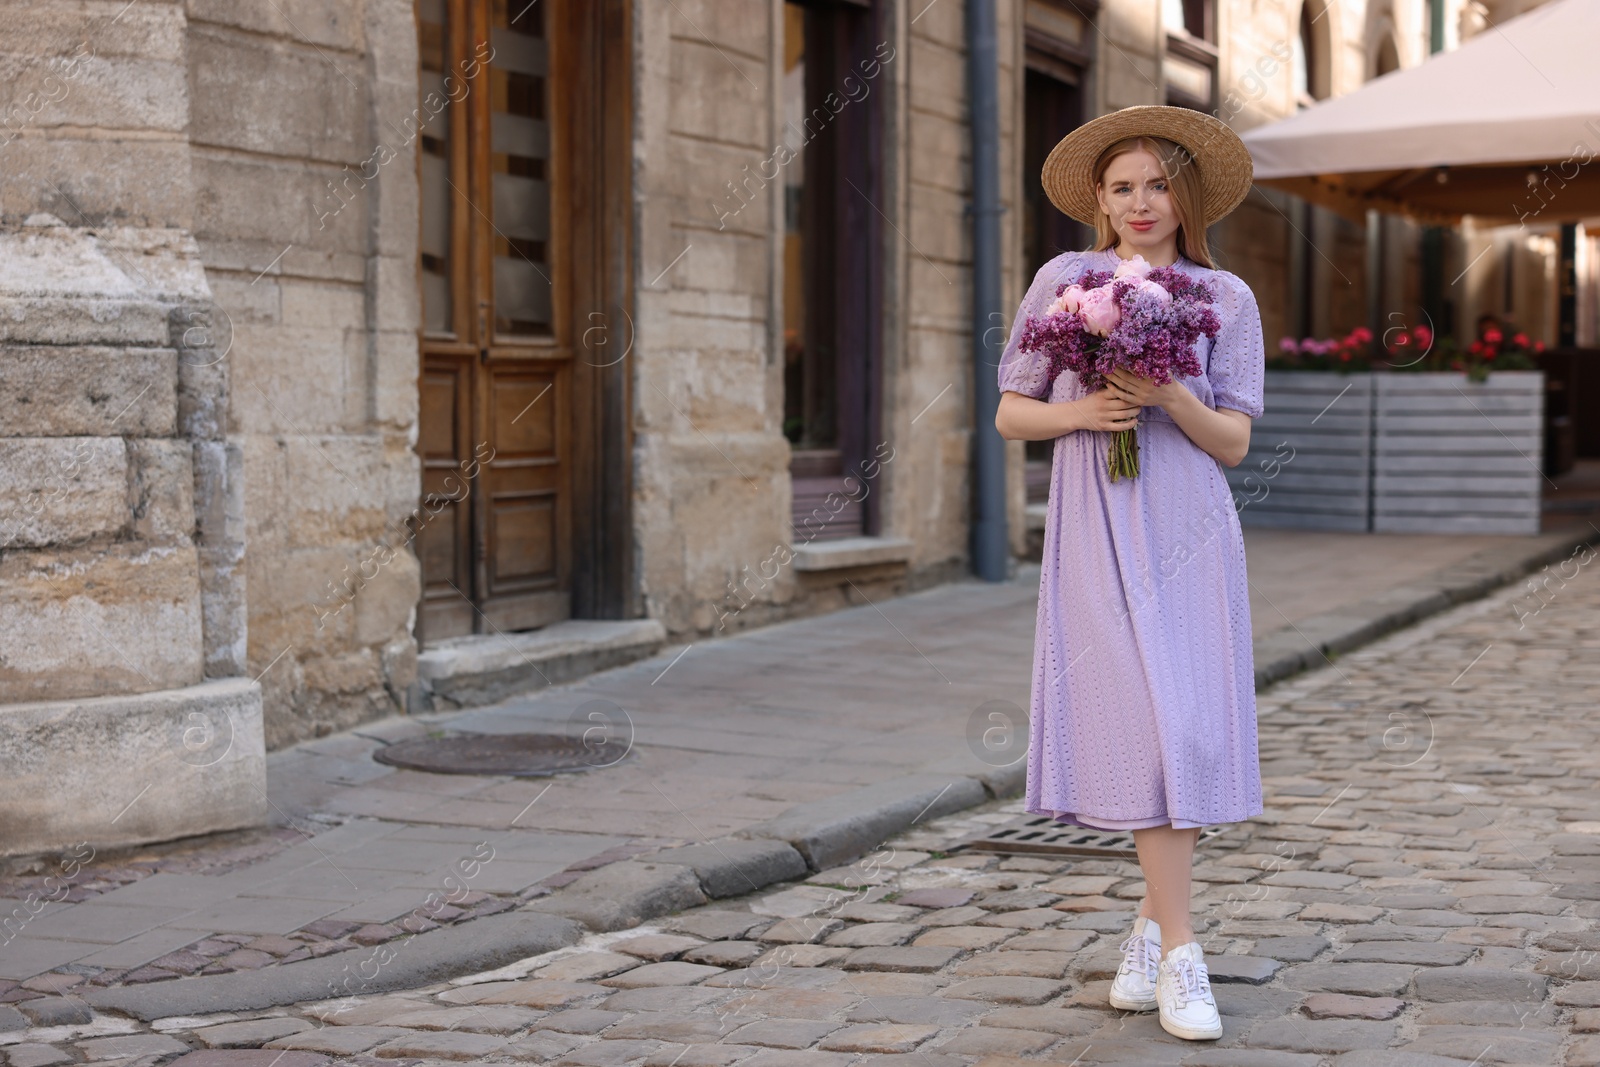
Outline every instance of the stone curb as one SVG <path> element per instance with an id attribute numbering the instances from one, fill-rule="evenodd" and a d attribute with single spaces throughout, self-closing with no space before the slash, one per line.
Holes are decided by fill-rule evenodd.
<path id="1" fill-rule="evenodd" d="M 571 883 L 546 896 L 537 898 L 525 906 L 524 910 L 558 915 L 580 923 L 595 932 L 608 932 L 632 927 L 658 916 L 705 904 L 707 900 L 695 872 L 687 865 L 653 862 L 652 858 L 618 861 L 589 871 Z"/>
<path id="2" fill-rule="evenodd" d="M 820 871 L 853 860 L 878 846 L 887 838 L 928 817 L 939 817 L 989 801 L 990 793 L 978 778 L 960 775 L 913 774 L 797 805 L 777 816 L 746 828 L 737 835 L 743 838 L 767 838 L 788 842 L 804 859 L 811 870 Z"/>
<path id="3" fill-rule="evenodd" d="M 352 951 L 258 970 L 96 990 L 83 996 L 95 1009 L 116 1011 L 147 1022 L 166 1017 L 255 1010 L 303 1002 L 357 996 L 417 987 L 467 973 L 495 968 L 576 943 L 584 932 L 576 923 L 560 917 L 520 911 L 480 917 L 458 928 L 446 926 L 366 951 Z"/>
<path id="4" fill-rule="evenodd" d="M 1347 652 L 1451 607 L 1485 596 L 1544 566 L 1567 557 L 1582 545 L 1600 541 L 1600 533 L 1590 530 L 1572 533 L 1555 542 L 1512 553 L 1503 548 L 1486 549 L 1422 579 L 1392 588 L 1383 594 L 1321 614 L 1263 636 L 1255 644 L 1257 689 L 1325 663 L 1330 656 Z"/>
<path id="5" fill-rule="evenodd" d="M 996 795 L 982 778 L 966 774 L 913 774 L 793 807 L 778 816 L 713 842 L 671 849 L 598 868 L 553 893 L 530 902 L 524 909 L 565 916 L 601 933 L 623 929 L 717 898 L 738 896 L 854 860 L 917 822 L 973 807 Z M 1000 788 L 1017 783 L 1015 772 L 990 776 Z"/>
<path id="6" fill-rule="evenodd" d="M 703 844 L 664 850 L 648 856 L 650 861 L 682 865 L 692 869 L 707 897 L 717 899 L 740 896 L 773 883 L 805 877 L 809 872 L 806 862 L 797 850 L 786 842 L 771 840 L 747 840 L 725 838 Z"/>

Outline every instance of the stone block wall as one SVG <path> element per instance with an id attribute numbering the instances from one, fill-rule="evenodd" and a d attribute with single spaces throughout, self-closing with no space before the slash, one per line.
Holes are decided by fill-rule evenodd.
<path id="1" fill-rule="evenodd" d="M 333 4 L 320 0 L 261 6 L 202 0 L 188 4 L 186 78 L 194 102 L 190 120 L 196 210 L 192 228 L 217 300 L 232 325 L 233 405 L 244 450 L 250 665 L 263 684 L 269 748 L 403 709 L 403 693 L 415 676 L 414 609 L 419 593 L 419 567 L 405 543 L 404 520 L 417 504 L 419 476 L 414 452 L 417 408 L 416 179 L 412 149 L 404 145 L 403 124 L 417 106 L 415 25 L 409 0 Z M 399 551 L 381 568 L 372 559 L 384 545 Z M 380 143 L 395 151 L 388 164 L 376 163 Z"/>
<path id="2" fill-rule="evenodd" d="M 0 512 L 0 855 L 62 848 L 75 841 L 116 845 L 259 822 L 265 806 L 260 691 L 245 674 L 245 608 L 239 442 L 227 432 L 227 371 L 211 327 L 217 315 L 193 239 L 176 228 L 73 227 L 42 211 L 0 229 Z"/>
<path id="3" fill-rule="evenodd" d="M 965 12 L 963 4 L 930 6 L 913 1 L 897 12 L 904 25 L 903 90 L 897 229 L 887 230 L 900 295 L 886 312 L 901 319 L 902 343 L 887 354 L 885 425 L 897 455 L 885 476 L 892 529 L 914 542 L 911 566 L 923 584 L 963 577 L 967 574 L 973 437 L 972 231 L 967 209 L 972 193 Z M 1021 160 L 1021 94 L 1006 89 L 1021 80 L 1021 4 L 997 3 L 998 79 L 1000 87 L 1001 175 L 1016 175 Z M 991 339 L 1002 336 L 1029 280 L 1019 276 L 1021 181 L 1002 181 L 1003 322 L 994 322 Z M 992 424 L 976 429 L 993 433 Z"/>
<path id="4" fill-rule="evenodd" d="M 966 573 L 971 408 L 969 175 L 963 6 L 889 0 L 882 43 L 894 51 L 868 89 L 883 109 L 885 184 L 876 204 L 885 221 L 882 454 L 892 455 L 868 490 L 882 495 L 882 537 L 910 539 L 910 558 L 904 563 L 798 574 L 775 549 L 790 542 L 789 445 L 783 435 L 783 181 L 753 178 L 781 140 L 782 2 L 689 0 L 674 5 L 636 4 L 637 341 L 633 353 L 636 490 L 633 513 L 644 609 L 677 636 L 713 634 L 880 598 Z M 1001 6 L 1002 78 L 1014 73 L 1020 39 L 1017 4 Z M 1003 145 L 1016 150 L 1014 107 L 1002 106 Z M 1020 299 L 1018 278 L 1006 282 Z"/>
<path id="5" fill-rule="evenodd" d="M 5 522 L 9 546 L 0 550 L 0 596 L 29 621 L 0 644 L 0 701 L 146 692 L 242 674 L 263 676 L 266 738 L 273 747 L 394 711 L 414 675 L 418 568 L 403 523 L 417 503 L 416 172 L 403 124 L 417 106 L 416 32 L 411 0 L 287 0 L 271 6 L 207 0 L 124 2 L 41 0 L 9 12 L 0 62 L 0 219 L 11 254 L 0 261 L 0 288 L 31 300 L 27 323 L 0 319 L 0 468 L 26 508 Z M 12 285 L 42 272 L 71 280 L 68 290 Z M 44 265 L 19 252 L 43 234 L 55 243 Z M 380 142 L 394 147 L 392 163 L 370 166 Z M 384 543 L 399 549 L 382 568 L 369 563 Z"/>
<path id="6" fill-rule="evenodd" d="M 195 435 L 183 412 L 201 405 L 209 383 L 179 369 L 199 351 L 173 336 L 173 325 L 204 315 L 210 298 L 193 244 L 177 231 L 116 230 L 106 240 L 41 213 L 27 225 L 0 230 L 0 312 L 7 313 L 9 334 L 0 351 L 0 546 L 0 704 L 143 692 L 197 685 L 206 674 L 200 540 L 196 526 Z M 209 494 L 227 481 L 223 476 L 200 483 Z M 208 439 L 226 447 L 220 432 Z"/>

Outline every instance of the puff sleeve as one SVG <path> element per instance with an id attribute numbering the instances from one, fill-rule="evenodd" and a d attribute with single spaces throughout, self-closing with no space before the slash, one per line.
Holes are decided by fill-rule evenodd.
<path id="1" fill-rule="evenodd" d="M 1241 411 L 1253 418 L 1259 418 L 1264 410 L 1265 351 L 1263 329 L 1257 301 L 1248 285 L 1235 275 L 1223 271 L 1218 279 L 1217 312 L 1222 327 L 1213 342 L 1207 370 L 1214 408 L 1228 408 Z"/>
<path id="2" fill-rule="evenodd" d="M 1049 356 L 1041 352 L 1026 353 L 1018 349 L 1027 317 L 1041 314 L 1054 299 L 1056 287 L 1068 278 L 1071 262 L 1078 253 L 1068 252 L 1047 261 L 1035 275 L 1013 321 L 1009 338 L 1004 346 L 999 363 L 999 390 L 1019 393 L 1037 399 L 1044 399 L 1050 390 L 1051 383 L 1048 379 Z"/>

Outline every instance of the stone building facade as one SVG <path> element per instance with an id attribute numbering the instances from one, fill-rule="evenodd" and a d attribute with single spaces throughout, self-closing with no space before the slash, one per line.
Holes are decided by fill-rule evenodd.
<path id="1" fill-rule="evenodd" d="M 287 0 L 35 0 L 0 12 L 0 478 L 0 854 L 202 832 L 266 819 L 264 751 L 393 712 L 470 703 L 682 642 L 901 593 L 966 574 L 973 423 L 966 17 L 962 0 Z M 1014 308 L 1040 259 L 1088 238 L 1041 209 L 1037 161 L 1076 122 L 1133 103 L 1182 103 L 1247 128 L 1426 56 L 1427 23 L 1417 0 L 1291 4 L 1204 0 L 998 0 L 1006 306 Z M 1268 335 L 1364 322 L 1362 230 L 1259 191 L 1212 233 L 1213 249 L 1258 292 Z M 1391 235 L 1390 299 L 1412 300 L 1414 240 Z M 1024 451 L 1014 446 L 1009 482 L 1013 542 L 1026 544 Z M 1501 17 L 1472 0 L 1460 21 Z"/>

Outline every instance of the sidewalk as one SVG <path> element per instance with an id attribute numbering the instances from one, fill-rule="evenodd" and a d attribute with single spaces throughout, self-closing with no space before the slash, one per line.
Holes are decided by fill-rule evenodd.
<path id="1" fill-rule="evenodd" d="M 1021 735 L 997 755 L 980 741 L 995 708 L 1026 709 L 1038 571 L 1029 568 L 1008 584 L 964 583 L 665 652 L 650 660 L 479 710 L 383 722 L 274 754 L 269 761 L 270 798 L 281 827 L 86 861 L 67 895 L 54 895 L 56 869 L 0 882 L 0 914 L 26 915 L 0 938 L 0 979 L 36 979 L 23 988 L 0 987 L 0 1013 L 58 986 L 189 988 L 171 978 L 253 972 L 325 957 L 439 928 L 418 954 L 445 968 L 572 942 L 582 930 L 621 927 L 701 900 L 717 877 L 735 881 L 712 895 L 731 895 L 848 861 L 908 825 L 1014 793 L 1022 786 Z M 1542 563 L 1567 556 L 1578 535 L 1569 530 L 1537 538 L 1345 537 L 1247 530 L 1259 675 L 1270 679 L 1364 641 Z M 388 767 L 371 759 L 380 745 L 437 731 L 565 733 L 595 708 L 632 743 L 630 758 L 604 770 L 538 779 L 435 775 Z M 721 843 L 673 855 L 700 875 L 698 887 L 640 872 L 655 866 L 631 857 L 710 841 Z M 496 951 L 489 931 L 512 926 Z"/>
<path id="2" fill-rule="evenodd" d="M 1593 755 L 1600 733 L 1591 705 L 1600 676 L 1600 583 L 1587 567 L 1526 613 L 1517 587 L 1445 613 L 1261 694 L 1264 814 L 1202 844 L 1194 870 L 1194 910 L 1225 1032 L 1218 1042 L 1182 1042 L 1162 1032 L 1153 1014 L 1112 1011 L 1105 997 L 1144 883 L 1127 858 L 997 857 L 958 846 L 1021 808 L 1013 799 L 917 822 L 856 861 L 706 907 L 666 908 L 659 921 L 611 934 L 562 935 L 554 952 L 493 944 L 524 921 L 560 925 L 553 916 L 521 909 L 418 935 L 348 998 L 288 976 L 308 970 L 337 978 L 340 955 L 257 971 L 100 989 L 67 972 L 29 986 L 68 992 L 0 1006 L 0 1044 L 10 1067 L 45 1067 L 76 1062 L 203 1067 L 326 1067 L 334 1060 L 371 1066 L 402 1061 L 532 1062 L 585 1067 L 884 1067 L 883 1055 L 915 1054 L 914 1067 L 1027 1067 L 1030 1063 L 1137 1064 L 1147 1067 L 1463 1067 L 1600 1064 L 1600 792 Z M 472 944 L 473 954 L 420 959 L 443 934 Z M 344 975 L 363 976 L 382 947 L 355 951 Z"/>

